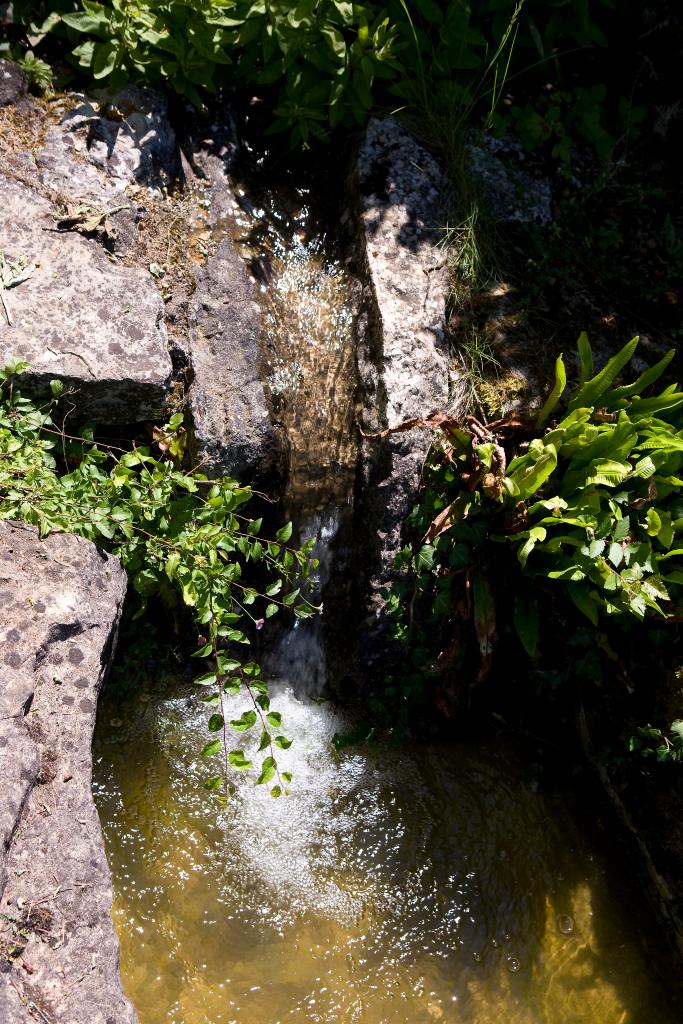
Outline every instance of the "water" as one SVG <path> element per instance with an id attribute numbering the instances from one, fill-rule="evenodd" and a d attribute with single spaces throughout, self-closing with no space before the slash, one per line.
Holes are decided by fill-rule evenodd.
<path id="1" fill-rule="evenodd" d="M 514 752 L 490 744 L 351 749 L 335 755 L 329 740 L 349 723 L 327 703 L 298 699 L 287 686 L 276 687 L 274 701 L 295 744 L 278 758 L 294 775 L 290 797 L 275 800 L 243 777 L 227 818 L 200 787 L 206 770 L 198 755 L 205 738 L 205 711 L 198 708 L 191 687 L 180 685 L 122 708 L 104 701 L 98 723 L 94 785 L 116 892 L 114 916 L 121 941 L 124 984 L 143 1024 L 423 1024 L 432 1020 L 452 1024 L 672 1024 L 638 943 L 628 909 L 613 900 L 604 865 L 585 840 L 561 800 L 536 794 Z"/>
<path id="2" fill-rule="evenodd" d="M 330 237 L 328 222 L 334 215 L 311 211 L 310 189 L 300 183 L 275 191 L 256 176 L 248 188 L 236 185 L 234 214 L 218 226 L 218 235 L 228 233 L 258 282 L 263 315 L 261 374 L 274 418 L 282 423 L 290 444 L 290 469 L 285 501 L 288 512 L 300 520 L 311 513 L 347 506 L 353 487 L 359 433 L 356 424 L 356 283 L 344 255 Z"/>
<path id="3" fill-rule="evenodd" d="M 299 623 L 278 639 L 266 663 L 275 680 L 273 706 L 283 713 L 283 730 L 295 743 L 277 761 L 294 775 L 290 796 L 276 800 L 242 776 L 227 815 L 201 788 L 207 767 L 198 754 L 205 741 L 207 710 L 196 701 L 196 687 L 152 680 L 136 701 L 120 706 L 114 694 L 101 702 L 96 736 L 94 784 L 115 890 L 114 917 L 121 942 L 123 982 L 143 1024 L 569 1024 L 673 1024 L 649 972 L 627 909 L 612 897 L 604 864 L 587 843 L 561 799 L 535 794 L 515 752 L 492 743 L 363 748 L 334 753 L 331 738 L 354 724 L 321 699 L 327 680 L 321 619 Z M 283 193 L 240 191 L 234 217 L 219 228 L 231 234 L 260 283 L 264 312 L 262 372 L 274 413 L 284 425 L 291 445 L 291 471 L 284 505 L 299 526 L 299 539 L 316 538 L 319 596 L 334 576 L 334 540 L 350 504 L 356 460 L 354 280 L 310 209 L 309 192 L 299 185 Z M 230 718 L 245 710 L 240 699 L 230 699 Z"/>

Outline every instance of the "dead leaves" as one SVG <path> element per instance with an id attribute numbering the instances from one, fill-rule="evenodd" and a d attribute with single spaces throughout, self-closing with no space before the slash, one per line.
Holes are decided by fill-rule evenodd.
<path id="1" fill-rule="evenodd" d="M 84 235 L 94 237 L 101 241 L 116 237 L 115 232 L 108 218 L 119 212 L 131 208 L 125 204 L 104 210 L 88 204 L 81 204 L 75 205 L 67 204 L 59 209 L 53 216 L 55 227 L 46 229 L 61 232 L 76 231 Z"/>
<path id="2" fill-rule="evenodd" d="M 461 481 L 467 491 L 473 492 L 480 486 L 487 497 L 495 500 L 501 496 L 508 459 L 504 445 L 513 441 L 518 443 L 533 434 L 533 420 L 517 415 L 483 424 L 474 415 L 457 419 L 442 410 L 433 410 L 425 418 L 413 417 L 375 433 L 360 431 L 363 437 L 372 440 L 382 440 L 394 434 L 406 432 L 417 428 L 438 429 L 445 435 L 447 441 L 444 452 L 444 458 L 453 465 L 455 453 L 467 452 L 469 456 L 467 466 L 458 466 Z M 448 530 L 458 519 L 466 516 L 466 508 L 459 497 L 435 517 L 424 537 L 424 541 L 429 543 Z M 481 453 L 477 450 L 482 446 L 486 446 Z"/>

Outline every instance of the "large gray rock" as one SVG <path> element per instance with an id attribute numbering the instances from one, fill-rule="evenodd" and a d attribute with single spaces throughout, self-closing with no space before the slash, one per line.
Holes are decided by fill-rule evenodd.
<path id="1" fill-rule="evenodd" d="M 62 1024 L 133 1024 L 136 1015 L 121 991 L 118 944 L 110 914 L 112 891 L 99 822 L 91 791 L 91 744 L 98 695 L 112 656 L 126 585 L 126 577 L 117 559 L 101 554 L 92 543 L 67 535 L 52 535 L 41 541 L 32 529 L 4 522 L 0 524 L 0 858 L 0 1021 L 23 1024 L 38 1020 Z"/>
<path id="2" fill-rule="evenodd" d="M 358 159 L 358 181 L 362 230 L 361 245 L 370 287 L 367 330 L 360 344 L 359 363 L 364 394 L 364 430 L 376 431 L 448 406 L 450 366 L 445 321 L 448 287 L 446 262 L 435 247 L 438 227 L 443 224 L 444 177 L 435 161 L 395 119 L 371 120 Z M 380 440 L 364 441 L 363 469 L 364 483 L 359 505 L 362 530 L 376 545 L 368 560 L 377 568 L 371 583 L 372 629 L 379 624 L 381 602 L 376 591 L 390 578 L 393 559 L 401 544 L 402 523 L 414 504 L 421 471 L 431 439 L 429 432 L 417 430 Z"/>
<path id="3" fill-rule="evenodd" d="M 272 422 L 259 372 L 261 319 L 261 310 L 255 299 L 254 284 L 229 238 L 224 238 L 203 269 L 197 272 L 197 286 L 191 303 L 189 349 L 193 378 L 189 396 L 196 454 L 203 464 L 202 471 L 212 475 L 230 475 L 244 481 L 267 481 L 280 473 L 283 457 L 283 438 Z"/>
<path id="4" fill-rule="evenodd" d="M 44 133 L 41 147 L 36 151 L 35 158 L 40 180 L 47 189 L 75 198 L 96 197 L 114 203 L 130 185 L 144 186 L 156 194 L 170 185 L 176 177 L 178 158 L 175 135 L 168 118 L 167 104 L 163 96 L 149 89 L 130 86 L 112 95 L 103 91 L 94 98 L 84 96 L 79 104 L 66 111 L 58 124 L 48 128 Z"/>
<path id="5" fill-rule="evenodd" d="M 5 260 L 24 260 L 37 268 L 27 280 L 4 292 L 13 325 L 7 324 L 4 312 L 0 309 L 0 363 L 12 356 L 20 356 L 32 365 L 26 384 L 39 394 L 49 393 L 49 379 L 60 378 L 77 392 L 73 399 L 80 414 L 105 422 L 132 422 L 161 416 L 172 372 L 163 317 L 163 301 L 150 274 L 142 269 L 122 266 L 113 261 L 98 243 L 75 232 L 56 232 L 51 202 L 27 186 L 0 175 L 0 235 Z"/>
<path id="6" fill-rule="evenodd" d="M 189 336 L 184 344 L 192 369 L 192 382 L 189 393 L 196 457 L 203 461 L 202 469 L 210 475 L 232 475 L 246 482 L 269 484 L 278 480 L 284 472 L 285 444 L 283 431 L 273 421 L 260 375 L 262 311 L 256 300 L 256 286 L 225 230 L 216 251 L 196 273 L 196 287 L 189 308 Z M 233 192 L 229 173 L 238 148 L 234 132 L 228 121 L 223 127 L 216 125 L 190 141 L 194 166 L 205 179 L 207 200 L 206 222 L 213 229 L 239 210 Z"/>
<path id="7" fill-rule="evenodd" d="M 513 223 L 547 225 L 552 221 L 553 192 L 549 180 L 533 176 L 525 168 L 526 155 L 521 145 L 514 140 L 496 138 L 487 134 L 476 144 L 467 146 L 471 174 L 483 192 L 489 211 L 497 222 L 507 224 Z"/>

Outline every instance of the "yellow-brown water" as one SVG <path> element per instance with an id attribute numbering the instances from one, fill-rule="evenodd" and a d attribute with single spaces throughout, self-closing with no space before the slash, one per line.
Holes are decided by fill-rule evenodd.
<path id="1" fill-rule="evenodd" d="M 205 771 L 198 753 L 205 739 L 205 712 L 198 709 L 190 686 L 122 708 L 104 702 L 97 727 L 95 787 L 116 892 L 114 915 L 121 942 L 124 984 L 143 1024 L 429 1024 L 673 1024 L 645 961 L 628 907 L 613 897 L 601 860 L 593 854 L 560 801 L 537 794 L 513 755 L 487 746 L 364 748 L 333 754 L 329 740 L 345 721 L 328 704 L 300 702 L 288 689 L 279 691 L 276 702 L 294 744 L 280 759 L 295 773 L 291 796 L 275 801 L 244 778 L 227 817 L 200 787 Z"/>
<path id="2" fill-rule="evenodd" d="M 344 505 L 353 486 L 358 436 L 355 403 L 356 380 L 353 278 L 310 211 L 308 190 L 300 187 L 290 189 L 288 196 L 264 189 L 256 206 L 248 198 L 244 189 L 237 187 L 234 214 L 218 226 L 217 235 L 229 234 L 258 283 L 263 315 L 261 376 L 275 417 L 282 424 L 288 437 L 290 465 L 286 504 L 300 516 L 335 504 Z"/>

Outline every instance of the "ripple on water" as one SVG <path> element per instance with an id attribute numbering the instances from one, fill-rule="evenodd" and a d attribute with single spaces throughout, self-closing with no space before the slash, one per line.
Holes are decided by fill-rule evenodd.
<path id="1" fill-rule="evenodd" d="M 187 695 L 150 701 L 144 714 L 118 728 L 99 727 L 96 791 L 116 887 L 116 921 L 121 936 L 124 977 L 143 1024 L 275 1024 L 279 1022 L 449 1022 L 542 1024 L 667 1022 L 657 1009 L 652 987 L 634 945 L 616 918 L 607 929 L 617 941 L 608 949 L 596 932 L 592 901 L 601 876 L 582 851 L 568 818 L 531 791 L 513 765 L 487 750 L 365 748 L 334 755 L 329 741 L 346 723 L 328 704 L 300 701 L 285 688 L 273 698 L 294 745 L 280 759 L 295 774 L 290 798 L 276 800 L 241 778 L 230 814 L 225 817 L 200 788 L 206 766 L 196 754 L 203 744 L 206 713 Z M 649 1002 L 649 1017 L 629 1016 L 626 1010 Z M 235 697 L 230 712 L 240 713 L 243 704 Z"/>

